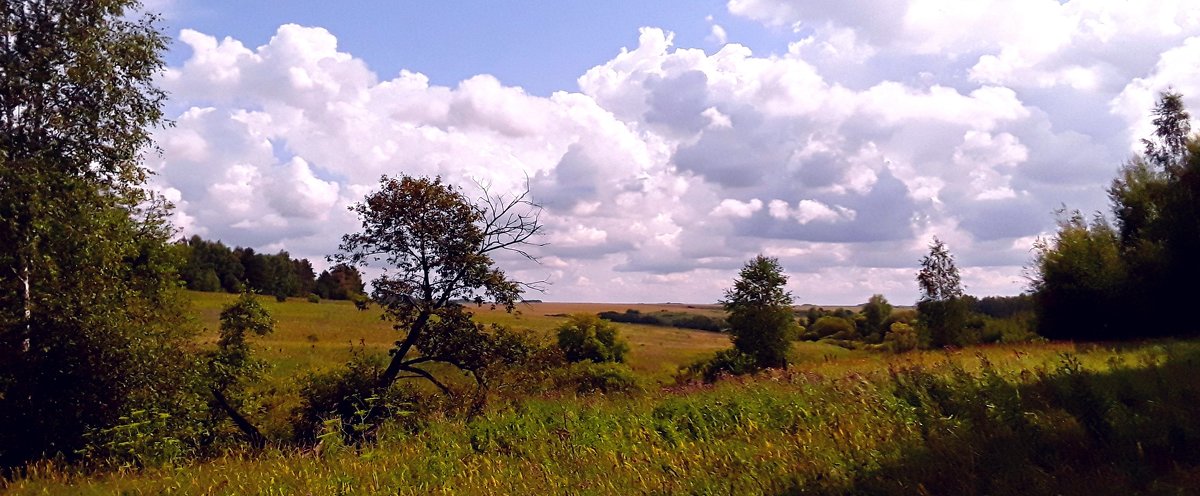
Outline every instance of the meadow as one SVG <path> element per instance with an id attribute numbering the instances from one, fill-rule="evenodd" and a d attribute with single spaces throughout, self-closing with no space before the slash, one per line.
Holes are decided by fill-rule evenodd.
<path id="1" fill-rule="evenodd" d="M 145 469 L 129 468 L 92 473 L 43 462 L 2 489 L 13 494 L 1023 494 L 1197 494 L 1200 485 L 1200 361 L 1200 344 L 1189 341 L 1162 341 L 1114 345 L 1059 342 L 982 346 L 950 351 L 921 351 L 903 354 L 850 350 L 818 343 L 796 342 L 792 368 L 706 385 L 672 383 L 672 370 L 731 344 L 719 333 L 622 324 L 620 329 L 632 345 L 629 362 L 643 382 L 642 390 L 605 396 L 555 392 L 495 403 L 477 418 L 436 414 L 387 425 L 376 443 L 350 447 L 332 438 L 318 449 L 270 448 L 258 454 L 235 449 L 215 458 Z M 254 342 L 273 365 L 267 382 L 282 389 L 304 371 L 337 366 L 348 358 L 351 343 L 383 353 L 395 335 L 376 310 L 360 311 L 346 302 L 263 301 L 278 322 L 276 333 Z M 681 311 L 682 305 L 657 306 L 535 303 L 523 306 L 519 315 L 482 309 L 479 320 L 549 332 L 567 313 L 625 309 Z M 194 308 L 200 324 L 212 330 L 228 294 L 194 293 Z"/>

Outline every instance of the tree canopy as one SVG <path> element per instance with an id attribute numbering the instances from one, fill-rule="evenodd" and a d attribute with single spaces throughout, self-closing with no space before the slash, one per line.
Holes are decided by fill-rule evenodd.
<path id="1" fill-rule="evenodd" d="M 790 346 L 789 336 L 795 325 L 792 308 L 793 296 L 785 287 L 788 279 L 776 258 L 758 255 L 743 266 L 732 288 L 727 289 L 721 302 L 728 314 L 728 319 L 735 349 L 754 358 L 756 364 L 760 367 L 787 367 L 787 352 Z"/>
<path id="2" fill-rule="evenodd" d="M 137 1 L 20 0 L 0 3 L 0 184 L 0 419 L 0 464 L 8 466 L 45 455 L 73 456 L 87 441 L 87 435 L 108 428 L 133 409 L 175 413 L 169 422 L 182 422 L 189 411 L 202 410 L 203 397 L 187 389 L 195 358 L 188 354 L 193 327 L 186 323 L 176 288 L 177 257 L 167 244 L 172 230 L 165 220 L 166 203 L 142 188 L 148 174 L 141 156 L 152 145 L 150 132 L 162 122 L 163 92 L 154 86 L 166 42 L 153 16 L 139 14 Z"/>
<path id="3" fill-rule="evenodd" d="M 1188 290 L 1200 276 L 1200 260 L 1194 255 L 1200 251 L 1200 140 L 1190 132 L 1190 118 L 1178 93 L 1164 92 L 1151 111 L 1155 131 L 1144 141 L 1144 152 L 1123 165 L 1108 191 L 1113 222 L 1098 212 L 1090 222 L 1081 212 L 1062 212 L 1057 234 L 1038 243 L 1032 269 L 1031 285 L 1037 309 L 1039 333 L 1052 338 L 1112 339 L 1146 337 L 1193 331 L 1194 323 L 1185 312 L 1160 310 L 1188 308 L 1193 296 Z M 1101 312 L 1096 309 L 1124 309 L 1119 312 Z"/>
<path id="4" fill-rule="evenodd" d="M 917 306 L 921 321 L 929 332 L 930 344 L 935 347 L 966 344 L 962 341 L 968 313 L 967 303 L 963 300 L 964 294 L 959 273 L 952 255 L 944 242 L 935 237 L 930 245 L 930 253 L 921 259 L 921 267 L 916 276 L 921 293 Z"/>
<path id="5" fill-rule="evenodd" d="M 482 198 L 472 201 L 456 188 L 436 178 L 402 176 L 397 178 L 382 177 L 379 189 L 351 209 L 359 215 L 363 230 L 343 236 L 340 253 L 332 257 L 336 262 L 377 267 L 383 274 L 373 281 L 373 299 L 379 303 L 402 336 L 391 351 L 391 360 L 377 381 L 380 388 L 388 388 L 402 373 L 430 380 L 440 388 L 447 389 L 425 366 L 431 362 L 448 363 L 472 374 L 483 383 L 480 371 L 498 344 L 484 328 L 471 320 L 471 313 L 461 302 L 486 303 L 512 311 L 527 285 L 508 277 L 491 256 L 503 249 L 533 259 L 525 250 L 541 230 L 538 216 L 541 208 L 526 199 L 526 193 L 511 197 L 491 194 L 484 188 Z"/>

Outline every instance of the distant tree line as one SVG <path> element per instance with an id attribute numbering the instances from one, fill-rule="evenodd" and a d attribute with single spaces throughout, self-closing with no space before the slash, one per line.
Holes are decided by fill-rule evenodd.
<path id="1" fill-rule="evenodd" d="M 188 289 L 196 291 L 237 293 L 247 290 L 280 298 L 314 295 L 324 299 L 347 300 L 361 298 L 365 291 L 361 274 L 357 268 L 344 264 L 339 264 L 317 276 L 310 261 L 302 258 L 294 260 L 286 250 L 274 254 L 258 253 L 252 248 L 228 247 L 220 241 L 207 241 L 195 235 L 177 244 L 185 261 L 179 271 L 180 277 Z"/>
<path id="2" fill-rule="evenodd" d="M 720 332 L 727 324 L 724 319 L 691 313 L 662 311 L 650 313 L 644 313 L 634 309 L 628 309 L 623 312 L 607 311 L 598 313 L 599 318 L 613 322 L 641 324 L 702 330 L 714 332 Z"/>

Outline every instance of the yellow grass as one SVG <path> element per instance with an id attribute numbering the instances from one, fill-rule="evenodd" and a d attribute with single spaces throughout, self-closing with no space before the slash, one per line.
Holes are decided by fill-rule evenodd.
<path id="1" fill-rule="evenodd" d="M 261 357 L 274 364 L 271 375 L 282 378 L 294 377 L 299 373 L 338 366 L 349 358 L 351 346 L 361 346 L 383 354 L 400 335 L 389 323 L 381 319 L 382 313 L 377 305 L 360 312 L 351 302 L 325 300 L 315 304 L 296 297 L 280 304 L 272 297 L 260 296 L 260 301 L 277 322 L 275 334 L 254 340 Z M 730 346 L 728 336 L 719 333 L 644 325 L 617 323 L 618 328 L 630 344 L 629 365 L 637 372 L 655 380 L 666 380 L 677 368 L 705 355 Z M 667 311 L 690 312 L 713 316 L 724 316 L 719 307 L 714 305 L 560 303 L 522 303 L 513 314 L 487 307 L 471 307 L 478 321 L 487 324 L 495 323 L 518 329 L 528 329 L 549 334 L 571 314 L 635 309 L 644 312 Z M 216 341 L 220 309 L 234 300 L 234 294 L 190 292 L 195 316 L 206 330 L 201 335 L 206 346 Z"/>

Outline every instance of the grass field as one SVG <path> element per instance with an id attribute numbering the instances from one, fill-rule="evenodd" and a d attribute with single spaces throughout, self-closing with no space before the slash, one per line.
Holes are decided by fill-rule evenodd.
<path id="1" fill-rule="evenodd" d="M 1184 341 L 1112 345 L 1057 343 L 983 346 L 956 351 L 925 351 L 901 355 L 850 350 L 814 343 L 797 343 L 791 369 L 712 385 L 665 385 L 673 367 L 730 344 L 723 335 L 700 331 L 621 325 L 633 345 L 631 364 L 648 382 L 663 381 L 641 393 L 595 396 L 558 395 L 497 404 L 475 418 L 435 415 L 407 427 L 387 427 L 378 442 L 358 448 L 331 442 L 320 449 L 273 448 L 261 453 L 230 452 L 212 459 L 183 461 L 173 466 L 86 474 L 44 463 L 2 489 L 13 494 L 1082 494 L 1199 494 L 1200 484 L 1200 344 Z M 374 311 L 359 312 L 347 303 L 265 302 L 280 324 L 277 333 L 260 343 L 275 366 L 274 381 L 303 370 L 333 366 L 343 360 L 350 341 L 384 350 L 393 333 Z M 518 316 L 481 310 L 479 319 L 548 332 L 561 320 L 556 314 L 626 309 L 632 306 L 542 303 L 524 307 Z M 194 294 L 199 319 L 211 329 L 226 295 Z"/>
<path id="2" fill-rule="evenodd" d="M 351 302 L 328 300 L 313 304 L 297 297 L 280 304 L 272 297 L 261 296 L 260 300 L 277 322 L 275 334 L 254 340 L 262 356 L 274 364 L 272 375 L 289 378 L 299 372 L 324 369 L 342 364 L 349 358 L 351 346 L 362 345 L 383 354 L 400 335 L 382 318 L 377 305 L 366 311 L 358 311 Z M 665 380 L 680 366 L 730 345 L 728 336 L 718 333 L 634 324 L 616 324 L 629 342 L 631 349 L 628 361 L 631 368 L 653 380 Z M 472 308 L 478 321 L 489 324 L 496 323 L 519 329 L 529 329 L 550 335 L 554 328 L 566 320 L 564 316 L 573 313 L 596 313 L 610 310 L 623 311 L 628 308 L 649 312 L 661 310 L 688 311 L 709 315 L 723 316 L 714 306 L 569 303 L 524 303 L 513 313 L 487 307 Z M 207 344 L 215 342 L 221 307 L 237 298 L 231 294 L 190 292 L 196 317 L 207 331 L 202 334 Z"/>

